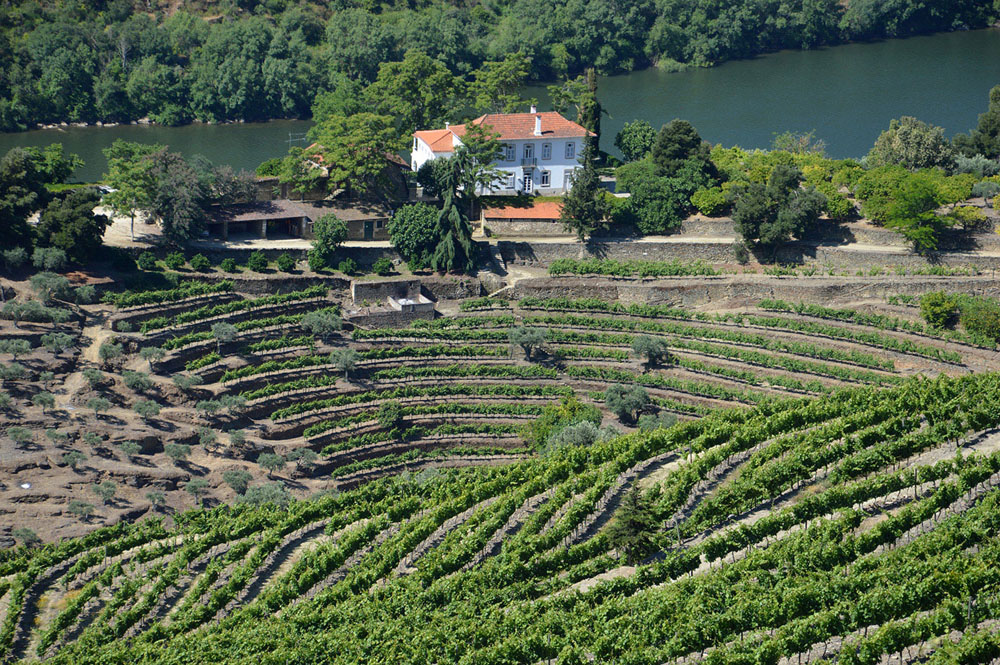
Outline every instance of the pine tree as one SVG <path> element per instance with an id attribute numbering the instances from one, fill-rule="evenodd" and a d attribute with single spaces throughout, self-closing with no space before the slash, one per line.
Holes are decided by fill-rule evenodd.
<path id="1" fill-rule="evenodd" d="M 638 487 L 634 484 L 623 499 L 607 532 L 610 544 L 620 552 L 624 554 L 627 562 L 631 565 L 638 563 L 649 549 L 652 543 L 654 518 Z"/>
<path id="2" fill-rule="evenodd" d="M 576 170 L 573 177 L 573 184 L 569 193 L 564 197 L 559 220 L 567 230 L 575 233 L 580 241 L 584 242 L 596 229 L 605 226 L 609 211 L 593 161 L 593 154 L 589 146 L 584 152 L 582 159 L 583 168 Z"/>

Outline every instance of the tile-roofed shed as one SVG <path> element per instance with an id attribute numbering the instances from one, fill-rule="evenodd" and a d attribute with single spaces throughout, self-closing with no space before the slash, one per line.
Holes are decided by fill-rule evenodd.
<path id="1" fill-rule="evenodd" d="M 533 139 L 542 138 L 582 138 L 593 134 L 578 124 L 567 119 L 555 112 L 538 112 L 532 113 L 498 114 L 487 114 L 473 120 L 471 124 L 490 127 L 503 140 Z M 465 134 L 466 125 L 456 125 L 448 128 L 460 137 Z M 541 134 L 535 134 L 536 118 L 540 119 Z"/>

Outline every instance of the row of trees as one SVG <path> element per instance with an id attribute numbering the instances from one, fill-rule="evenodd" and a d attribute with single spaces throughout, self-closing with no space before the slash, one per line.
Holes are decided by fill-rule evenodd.
<path id="1" fill-rule="evenodd" d="M 377 5 L 305 4 L 243 0 L 222 6 L 223 19 L 210 22 L 184 11 L 157 11 L 156 3 L 137 5 L 126 0 L 101 0 L 86 7 L 56 3 L 9 3 L 0 8 L 0 130 L 13 130 L 41 122 L 86 121 L 124 122 L 146 116 L 170 125 L 192 120 L 256 120 L 307 115 L 318 93 L 377 82 L 384 72 L 401 80 L 412 73 L 403 63 L 409 51 L 418 52 L 434 63 L 433 78 L 421 81 L 454 99 L 453 78 L 479 85 L 486 63 L 502 61 L 504 54 L 522 52 L 525 76 L 550 81 L 594 67 L 604 75 L 656 64 L 669 68 L 706 65 L 774 50 L 988 25 L 998 14 L 995 6 L 970 0 L 930 5 L 911 0 L 892 3 L 819 1 L 730 0 L 718 6 L 684 0 L 630 0 L 621 5 L 607 0 L 573 0 L 549 8 L 523 0 L 487 6 L 442 2 L 415 4 L 395 0 Z M 416 104 L 417 113 L 430 105 Z"/>
<path id="2" fill-rule="evenodd" d="M 644 234 L 670 233 L 677 229 L 681 221 L 696 209 L 712 217 L 730 212 L 745 243 L 753 248 L 774 250 L 781 243 L 807 235 L 824 213 L 833 221 L 846 221 L 856 217 L 858 203 L 863 215 L 875 223 L 898 231 L 920 251 L 934 251 L 946 229 L 960 225 L 965 230 L 977 228 L 985 218 L 974 208 L 960 206 L 945 215 L 937 211 L 942 205 L 960 202 L 972 196 L 994 197 L 1000 190 L 1000 85 L 991 90 L 988 108 L 972 131 L 947 140 L 942 129 L 909 117 L 894 120 L 878 138 L 868 155 L 860 160 L 833 160 L 823 157 L 823 144 L 810 133 L 778 135 L 771 153 L 709 147 L 687 121 L 673 120 L 658 132 L 642 119 L 626 124 L 614 141 L 628 163 L 617 169 L 618 189 L 632 193 L 627 200 L 606 199 L 605 213 L 611 221 Z"/>

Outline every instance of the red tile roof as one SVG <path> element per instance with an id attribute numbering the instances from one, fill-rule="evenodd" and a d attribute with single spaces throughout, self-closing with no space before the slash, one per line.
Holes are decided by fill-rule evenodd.
<path id="1" fill-rule="evenodd" d="M 569 138 L 591 136 L 595 135 L 576 123 L 566 119 L 561 114 L 554 112 L 540 112 L 537 113 L 487 114 L 473 120 L 472 124 L 490 127 L 503 140 L 529 139 L 536 138 Z M 449 128 L 460 137 L 464 135 L 466 129 L 464 125 L 455 125 Z M 534 135 L 536 117 L 541 118 L 541 137 Z"/>
<path id="2" fill-rule="evenodd" d="M 453 152 L 454 150 L 452 129 L 431 130 L 423 130 L 414 132 L 414 136 L 421 139 L 430 147 L 433 152 Z"/>
<path id="3" fill-rule="evenodd" d="M 542 201 L 534 202 L 526 206 L 510 205 L 483 209 L 483 216 L 487 219 L 521 219 L 544 220 L 559 220 L 562 204 L 558 201 Z"/>

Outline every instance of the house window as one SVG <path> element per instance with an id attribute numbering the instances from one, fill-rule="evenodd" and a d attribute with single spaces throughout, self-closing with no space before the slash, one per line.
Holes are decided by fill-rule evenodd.
<path id="1" fill-rule="evenodd" d="M 529 160 L 533 159 L 534 155 L 534 144 L 529 143 L 524 145 L 523 151 L 525 160 Z"/>
<path id="2" fill-rule="evenodd" d="M 505 147 L 505 153 L 504 155 L 505 161 L 513 161 L 515 158 L 515 146 L 511 144 L 505 144 L 504 149 Z"/>
<path id="3" fill-rule="evenodd" d="M 564 188 L 568 190 L 572 185 L 573 178 L 575 169 L 568 169 L 564 171 Z"/>
<path id="4" fill-rule="evenodd" d="M 541 159 L 546 160 L 551 159 L 552 147 L 551 143 L 542 143 Z"/>
<path id="5" fill-rule="evenodd" d="M 384 220 L 377 220 L 375 226 L 376 229 L 382 229 L 384 225 Z"/>
<path id="6" fill-rule="evenodd" d="M 508 174 L 506 178 L 506 186 L 505 184 L 506 189 L 513 190 L 516 185 L 515 178 L 515 174 Z"/>
<path id="7" fill-rule="evenodd" d="M 550 187 L 550 171 L 541 171 L 539 185 L 542 187 Z"/>
<path id="8" fill-rule="evenodd" d="M 575 159 L 575 142 L 567 142 L 565 150 L 565 159 Z"/>

